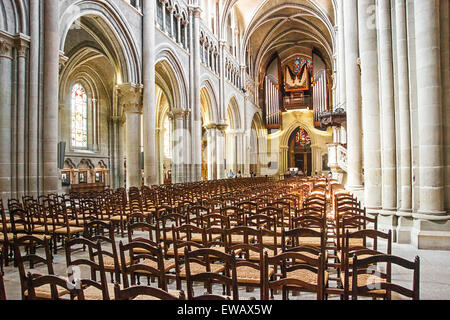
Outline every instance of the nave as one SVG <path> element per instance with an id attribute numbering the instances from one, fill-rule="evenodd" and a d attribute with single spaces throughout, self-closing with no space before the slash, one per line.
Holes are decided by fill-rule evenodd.
<path id="1" fill-rule="evenodd" d="M 373 298 L 388 299 L 423 298 L 419 284 L 421 274 L 429 281 L 429 271 L 438 265 L 420 266 L 420 258 L 412 256 L 404 247 L 393 246 L 391 232 L 385 233 L 377 229 L 377 218 L 372 218 L 355 198 L 333 180 L 327 182 L 325 177 L 273 181 L 263 178 L 225 180 L 137 189 L 132 187 L 127 195 L 124 189 L 79 194 L 42 196 L 37 199 L 25 197 L 21 201 L 10 199 L 7 205 L 10 213 L 8 218 L 2 205 L 2 256 L 7 299 L 80 299 L 93 300 L 126 299 L 229 299 L 240 300 L 369 299 Z M 352 272 L 358 273 L 357 285 L 353 286 Z"/>

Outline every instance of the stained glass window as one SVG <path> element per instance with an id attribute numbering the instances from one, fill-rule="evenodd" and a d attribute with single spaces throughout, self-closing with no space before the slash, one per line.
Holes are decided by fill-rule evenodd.
<path id="1" fill-rule="evenodd" d="M 87 148 L 87 95 L 84 88 L 81 84 L 75 84 L 72 90 L 72 116 L 72 147 L 79 148 Z"/>
<path id="2" fill-rule="evenodd" d="M 295 137 L 295 146 L 296 148 L 300 148 L 307 147 L 311 145 L 311 139 L 308 134 L 307 131 L 301 128 L 300 128 L 296 136 Z"/>

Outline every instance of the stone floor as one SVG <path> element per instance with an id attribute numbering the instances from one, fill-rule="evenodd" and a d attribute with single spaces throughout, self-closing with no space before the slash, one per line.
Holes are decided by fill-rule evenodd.
<path id="1" fill-rule="evenodd" d="M 393 254 L 397 255 L 412 261 L 417 254 L 421 257 L 420 291 L 421 299 L 428 300 L 432 300 L 441 299 L 450 300 L 450 251 L 434 251 L 418 250 L 409 245 L 401 245 L 393 244 Z M 21 299 L 19 274 L 17 269 L 10 265 L 5 270 L 5 285 L 8 299 L 15 300 Z M 412 280 L 412 272 L 399 270 L 393 267 L 393 280 L 402 285 L 410 287 Z M 66 275 L 66 262 L 63 248 L 60 249 L 54 260 L 54 266 L 56 274 L 61 275 Z M 246 299 L 254 297 L 259 299 L 259 289 L 250 292 L 242 287 L 239 293 L 240 297 Z M 293 300 L 311 300 L 316 298 L 314 294 L 303 293 L 289 298 Z M 45 273 L 46 269 L 41 266 L 34 269 L 32 273 Z M 205 291 L 201 285 L 195 287 L 196 294 L 201 294 Z M 86 252 L 80 251 L 74 254 L 78 257 L 86 256 Z M 214 288 L 214 293 L 221 294 L 221 287 Z M 168 289 L 175 289 L 175 283 L 170 283 Z M 338 296 L 329 296 L 330 300 L 340 299 Z M 276 300 L 281 299 L 281 295 L 275 295 Z M 82 269 L 82 274 L 87 276 L 86 271 Z M 147 280 L 143 278 L 142 283 L 146 284 Z M 393 299 L 399 299 L 402 297 L 393 296 Z M 183 281 L 183 289 L 186 285 Z M 382 243 L 380 249 L 384 246 Z"/>

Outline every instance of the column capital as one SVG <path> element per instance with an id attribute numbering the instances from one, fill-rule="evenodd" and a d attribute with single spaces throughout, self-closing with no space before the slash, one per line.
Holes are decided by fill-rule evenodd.
<path id="1" fill-rule="evenodd" d="M 125 113 L 142 113 L 142 95 L 143 87 L 144 86 L 130 83 L 118 85 L 117 84 L 116 88 L 118 96 L 120 103 L 118 103 L 122 106 Z"/>
<path id="2" fill-rule="evenodd" d="M 1 39 L 0 40 L 0 58 L 3 58 L 12 59 L 12 50 L 13 46 L 11 42 Z"/>
<path id="3" fill-rule="evenodd" d="M 171 110 L 171 112 L 174 118 L 179 120 L 180 119 L 184 117 L 184 116 L 190 111 L 182 108 L 175 108 Z"/>
<path id="4" fill-rule="evenodd" d="M 26 56 L 27 49 L 29 48 L 29 38 L 23 34 L 21 32 L 15 39 L 15 46 L 17 50 L 17 54 L 19 58 L 25 58 Z"/>
<path id="5" fill-rule="evenodd" d="M 115 115 L 117 116 L 111 116 L 110 119 L 111 122 L 120 124 L 121 125 L 125 123 L 125 118 L 123 116 L 119 116 Z"/>
<path id="6" fill-rule="evenodd" d="M 204 125 L 204 127 L 206 130 L 217 129 L 217 124 L 213 123 L 209 123 L 209 124 Z"/>

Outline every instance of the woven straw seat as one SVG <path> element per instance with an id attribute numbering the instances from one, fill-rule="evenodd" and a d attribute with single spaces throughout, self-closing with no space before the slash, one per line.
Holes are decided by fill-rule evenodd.
<path id="1" fill-rule="evenodd" d="M 114 259 L 111 257 L 107 256 L 103 256 L 104 268 L 108 271 L 113 271 L 115 270 L 115 266 Z M 131 263 L 131 260 L 129 256 L 125 257 L 125 262 L 128 267 Z M 119 264 L 121 263 L 119 258 Z"/>
<path id="2" fill-rule="evenodd" d="M 10 231 L 12 227 L 11 223 L 7 223 L 6 225 L 7 231 Z M 0 224 L 0 231 L 3 231 L 3 225 Z"/>
<path id="3" fill-rule="evenodd" d="M 359 274 L 357 280 L 357 282 L 358 286 L 362 286 L 370 284 L 374 284 L 379 283 L 381 282 L 386 283 L 386 279 L 381 278 L 374 274 Z M 371 295 L 372 294 L 377 294 L 381 295 L 386 294 L 386 290 L 382 289 L 378 289 L 380 290 L 373 290 L 369 291 Z M 352 292 L 352 276 L 349 276 L 349 286 L 348 290 Z M 344 276 L 342 273 L 340 279 L 341 277 L 342 284 L 346 283 L 345 282 Z"/>
<path id="4" fill-rule="evenodd" d="M 163 260 L 164 264 L 164 271 L 167 272 L 174 268 L 175 268 L 175 261 L 173 260 L 169 260 L 165 259 Z M 146 259 L 139 263 L 153 268 L 158 269 L 158 266 L 157 262 L 154 261 L 149 259 Z M 144 273 L 146 272 L 141 272 Z"/>
<path id="5" fill-rule="evenodd" d="M 158 301 L 161 300 L 155 297 L 148 296 L 142 295 L 138 295 L 140 296 L 136 296 L 133 300 L 142 301 Z M 168 292 L 168 293 L 176 297 L 179 297 L 181 292 L 182 291 L 176 290 L 172 290 L 170 289 L 166 291 Z"/>
<path id="6" fill-rule="evenodd" d="M 165 239 L 168 241 L 172 242 L 173 240 L 173 235 L 171 231 L 170 233 L 166 233 L 165 235 Z M 179 233 L 179 237 L 177 236 L 178 239 L 184 239 L 188 236 L 184 233 Z M 160 238 L 163 240 L 163 237 Z"/>
<path id="7" fill-rule="evenodd" d="M 321 238 L 315 237 L 300 237 L 299 240 L 300 245 L 316 247 L 320 247 L 321 245 Z"/>
<path id="8" fill-rule="evenodd" d="M 33 233 L 45 233 L 46 231 L 46 230 L 45 226 L 38 226 L 33 229 Z M 55 229 L 60 227 L 48 226 L 47 225 L 47 230 L 50 232 L 54 232 Z"/>
<path id="9" fill-rule="evenodd" d="M 373 256 L 369 254 L 364 254 L 362 255 L 358 255 L 358 260 L 367 258 Z M 340 262 L 341 260 L 342 262 L 342 252 L 340 251 L 337 252 L 337 256 Z M 353 263 L 353 258 L 350 257 L 349 260 L 349 265 L 352 265 Z"/>
<path id="10" fill-rule="evenodd" d="M 72 234 L 84 232 L 84 228 L 82 227 L 71 227 L 70 230 L 70 234 Z M 58 229 L 55 229 L 54 233 L 55 232 L 57 234 L 68 234 L 68 232 L 67 228 L 63 227 Z"/>
<path id="11" fill-rule="evenodd" d="M 14 236 L 13 233 L 7 233 L 8 242 L 9 241 L 13 242 L 12 241 Z M 2 233 L 0 233 L 0 241 L 5 241 L 4 234 Z M 27 235 L 25 234 L 17 234 L 17 238 L 21 238 L 22 237 Z"/>
<path id="12" fill-rule="evenodd" d="M 279 244 L 277 245 L 281 244 L 282 239 L 278 235 L 276 238 L 276 242 L 275 244 L 275 240 L 273 236 L 263 236 L 262 239 L 263 244 L 268 245 L 272 245 Z"/>
<path id="13" fill-rule="evenodd" d="M 206 267 L 197 263 L 191 263 L 190 265 L 190 269 L 191 275 L 195 275 L 197 274 L 206 272 Z M 225 268 L 223 265 L 217 264 L 212 264 L 210 265 L 210 269 L 212 273 L 218 273 L 222 272 Z M 179 273 L 180 277 L 185 278 L 186 276 L 186 270 L 184 266 L 180 271 Z"/>
<path id="14" fill-rule="evenodd" d="M 249 258 L 247 258 L 251 261 L 260 261 L 260 255 L 258 252 L 254 251 L 250 251 L 249 254 Z M 276 254 L 274 254 L 274 250 L 268 249 L 269 248 L 264 248 L 263 250 L 265 254 L 267 252 L 269 257 L 273 257 L 275 255 L 280 253 L 282 251 L 279 249 L 277 249 Z"/>
<path id="15" fill-rule="evenodd" d="M 260 270 L 257 270 L 253 268 L 246 266 L 239 266 L 236 268 L 237 276 L 237 282 L 243 284 L 259 284 L 261 283 Z M 270 277 L 275 273 L 274 269 L 270 268 L 269 271 L 269 277 Z"/>
<path id="16" fill-rule="evenodd" d="M 36 297 L 42 299 L 52 299 L 51 293 L 51 289 L 50 285 L 46 285 L 34 289 Z M 57 286 L 58 296 L 59 297 L 61 297 L 65 295 L 70 293 L 69 291 L 63 288 Z M 28 295 L 28 290 L 24 290 L 24 296 L 27 297 Z"/>
<path id="17" fill-rule="evenodd" d="M 114 215 L 110 217 L 110 220 L 115 222 L 119 222 L 125 220 L 126 220 L 126 216 L 124 215 Z"/>
<path id="18" fill-rule="evenodd" d="M 83 292 L 85 300 L 103 300 L 103 298 L 102 291 L 95 287 L 91 286 L 90 286 L 84 289 L 83 288 Z M 114 288 L 116 286 L 112 283 L 107 283 L 107 286 L 109 297 L 112 301 L 114 299 L 114 295 L 115 293 Z"/>
<path id="19" fill-rule="evenodd" d="M 201 243 L 203 242 L 203 238 L 202 234 L 193 233 L 191 236 L 191 241 L 199 243 Z M 217 234 L 218 235 L 214 235 L 214 233 L 209 240 L 212 241 L 213 241 L 217 240 L 221 238 L 221 236 Z"/>
<path id="20" fill-rule="evenodd" d="M 290 272 L 288 272 L 287 275 L 288 278 L 295 278 L 314 285 L 317 285 L 318 281 L 318 275 L 315 273 L 309 270 L 304 269 L 301 269 Z M 329 277 L 329 273 L 325 271 L 324 275 L 325 281 L 324 283 L 327 284 L 328 282 Z M 293 285 L 290 286 L 298 287 L 299 286 Z"/>
<path id="21" fill-rule="evenodd" d="M 69 222 L 68 220 L 69 226 L 73 227 L 71 226 L 80 226 L 81 223 L 82 225 L 82 221 L 80 220 L 76 221 L 78 220 L 74 219 L 73 220 L 69 220 Z"/>

